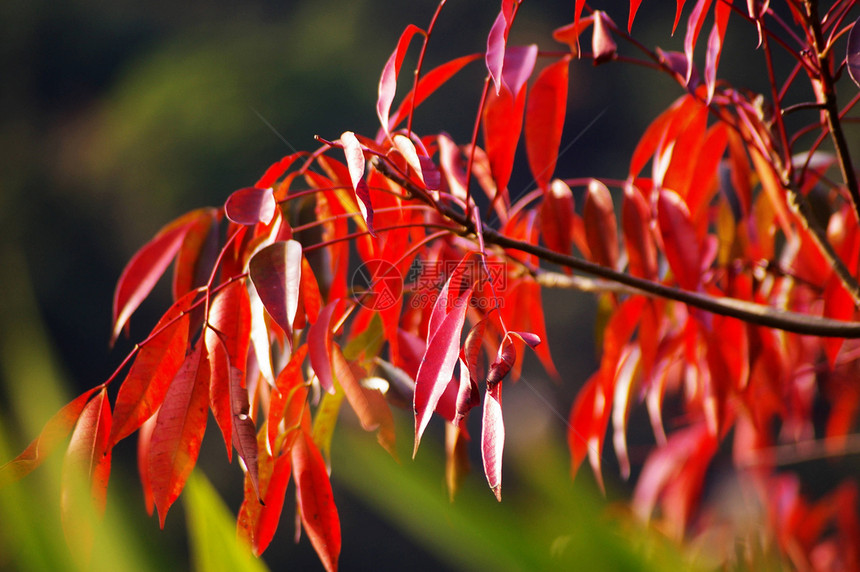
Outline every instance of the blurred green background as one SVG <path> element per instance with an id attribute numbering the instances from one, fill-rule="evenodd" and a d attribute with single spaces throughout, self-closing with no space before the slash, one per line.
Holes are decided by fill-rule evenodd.
<path id="1" fill-rule="evenodd" d="M 405 25 L 426 26 L 437 3 L 370 0 L 155 2 L 72 0 L 6 0 L 0 4 L 0 422 L 0 462 L 12 457 L 36 435 L 49 416 L 71 397 L 107 378 L 132 345 L 126 341 L 109 351 L 110 309 L 114 283 L 130 256 L 166 222 L 195 207 L 221 204 L 233 190 L 252 184 L 269 165 L 295 149 L 314 149 L 314 134 L 333 139 L 346 129 L 371 135 L 376 132 L 375 102 L 379 73 Z M 448 506 L 443 487 L 442 452 L 422 449 L 418 463 L 395 464 L 372 449 L 373 437 L 357 436 L 348 421 L 335 435 L 334 484 L 344 526 L 343 569 L 481 569 L 483 558 L 507 561 L 511 569 L 534 569 L 556 541 L 556 553 L 585 562 L 605 555 L 612 568 L 641 569 L 644 563 L 629 559 L 628 538 L 613 525 L 591 527 L 599 519 L 589 474 L 570 485 L 562 442 L 567 412 L 576 390 L 595 367 L 592 299 L 581 294 L 546 293 L 551 340 L 564 384 L 554 385 L 530 362 L 524 383 L 505 394 L 508 434 L 505 504 L 497 506 L 476 466 L 460 506 Z M 565 144 L 579 137 L 558 163 L 559 177 L 624 177 L 629 155 L 646 124 L 681 91 L 666 80 L 636 68 L 574 62 Z M 117 448 L 109 493 L 112 557 L 141 569 L 193 567 L 182 503 L 175 505 L 164 532 L 145 513 L 137 481 L 133 439 Z M 0 569 L 60 569 L 66 558 L 59 521 L 58 482 L 62 454 L 58 451 L 50 463 L 0 496 Z M 450 0 L 442 14 L 425 69 L 464 53 L 483 50 L 499 2 Z M 444 129 L 463 142 L 471 131 L 485 69 L 476 64 L 419 111 L 414 128 L 423 134 Z M 558 50 L 550 31 L 572 20 L 572 0 L 525 2 L 510 40 Z M 235 514 L 241 489 L 240 469 L 225 463 L 222 445 L 209 435 L 199 464 Z M 273 569 L 319 567 L 308 541 L 293 544 L 293 521 L 289 502 L 277 538 L 264 558 Z M 634 29 L 648 46 L 666 42 L 673 7 L 667 4 L 642 13 Z M 146 333 L 168 301 L 162 287 L 132 321 L 132 342 Z M 529 190 L 528 170 L 521 159 L 510 189 L 517 195 Z M 602 2 L 616 22 L 626 23 L 627 1 Z M 610 485 L 624 487 L 613 478 L 612 451 L 605 455 Z M 205 481 L 195 481 L 192 503 L 207 492 Z M 408 429 L 400 434 L 401 444 L 412 441 Z"/>

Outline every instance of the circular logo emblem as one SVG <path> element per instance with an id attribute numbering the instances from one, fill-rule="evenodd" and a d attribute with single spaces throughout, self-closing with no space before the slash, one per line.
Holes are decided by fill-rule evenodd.
<path id="1" fill-rule="evenodd" d="M 397 268 L 392 264 L 383 260 L 372 260 L 361 263 L 352 276 L 351 285 L 354 297 L 358 303 L 369 309 L 377 311 L 390 308 L 400 299 L 403 289 L 403 277 Z"/>

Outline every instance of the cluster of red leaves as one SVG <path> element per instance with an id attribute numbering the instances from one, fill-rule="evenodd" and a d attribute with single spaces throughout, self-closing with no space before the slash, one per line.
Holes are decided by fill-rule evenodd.
<path id="1" fill-rule="evenodd" d="M 503 0 L 482 54 L 465 55 L 421 74 L 425 49 L 444 1 L 427 29 L 407 26 L 381 74 L 377 112 L 382 127 L 374 139 L 347 132 L 313 152 L 297 152 L 272 165 L 253 186 L 234 192 L 220 209 L 198 209 L 167 225 L 133 257 L 120 278 L 114 301 L 114 339 L 173 262 L 173 305 L 109 380 L 68 403 L 19 457 L 0 468 L 3 479 L 20 477 L 34 468 L 73 429 L 66 465 L 91 479 L 94 503 L 104 508 L 113 446 L 136 431 L 146 508 L 163 522 L 195 465 L 211 410 L 229 455 L 236 449 L 245 475 L 245 498 L 238 515 L 239 532 L 260 555 L 272 540 L 292 480 L 301 524 L 327 570 L 336 569 L 342 539 L 329 477 L 329 447 L 343 400 L 385 449 L 396 455 L 392 405 L 411 404 L 415 415 L 414 451 L 435 412 L 447 422 L 448 483 L 453 492 L 465 472 L 466 418 L 483 399 L 480 445 L 488 485 L 499 499 L 504 439 L 502 387 L 517 378 L 525 345 L 535 350 L 550 376 L 558 376 L 547 347 L 540 287 L 548 259 L 571 269 L 589 268 L 715 299 L 725 299 L 828 319 L 855 320 L 857 300 L 829 257 L 835 253 L 851 277 L 859 275 L 860 229 L 843 189 L 824 175 L 837 158 L 809 150 L 798 159 L 755 97 L 716 82 L 716 71 L 729 17 L 733 10 L 756 25 L 766 45 L 769 2 L 749 2 L 745 12 L 724 1 L 698 0 L 688 18 L 683 53 L 647 52 L 652 66 L 678 80 L 686 92 L 649 126 L 634 152 L 624 182 L 553 179 L 565 122 L 571 59 L 588 56 L 596 65 L 619 57 L 617 38 L 631 39 L 601 10 L 580 18 L 585 2 L 577 0 L 574 22 L 553 34 L 570 52 L 541 55 L 536 45 L 507 45 L 520 2 Z M 640 402 L 648 408 L 656 443 L 641 470 L 632 502 L 635 512 L 680 539 L 695 529 L 706 475 L 720 447 L 733 439 L 734 469 L 757 490 L 775 543 L 800 567 L 829 555 L 831 562 L 858 567 L 857 485 L 849 483 L 816 504 L 805 500 L 794 477 L 779 470 L 775 446 L 815 438 L 812 410 L 820 401 L 830 405 L 824 433 L 835 446 L 855 427 L 860 401 L 856 384 L 857 344 L 769 328 L 665 299 L 616 290 L 603 294 L 608 311 L 599 370 L 584 384 L 570 412 L 569 436 L 574 474 L 587 456 L 600 481 L 603 445 L 609 431 L 624 477 L 632 473 L 626 442 L 628 413 Z M 445 134 L 419 136 L 411 129 L 415 110 L 436 89 L 482 55 L 488 72 L 472 141 L 460 146 Z M 794 202 L 828 184 L 827 252 Z M 416 36 L 425 39 L 412 87 L 392 114 L 403 59 Z M 514 198 L 508 189 L 521 137 L 536 189 Z M 392 295 L 391 279 L 402 281 L 415 268 L 437 273 L 430 284 Z M 714 12 L 701 85 L 693 56 L 699 34 L 710 12 Z M 349 281 L 350 241 L 372 279 L 361 292 Z M 798 70 L 808 72 L 822 105 L 831 94 L 813 64 L 799 55 Z M 831 40 L 843 35 L 849 3 L 837 2 L 830 14 Z M 684 412 L 665 429 L 662 406 L 671 398 Z M 860 67 L 860 41 L 851 36 L 848 67 L 853 76 Z M 112 407 L 106 387 L 129 366 Z M 809 21 L 795 2 L 787 2 L 798 27 Z M 578 214 L 571 186 L 584 185 L 584 205 Z M 591 26 L 591 54 L 580 49 L 580 36 Z M 608 184 L 621 189 L 619 217 Z M 640 2 L 630 2 L 628 34 Z M 482 218 L 477 203 L 488 204 L 493 217 Z M 685 3 L 678 0 L 675 28 Z"/>

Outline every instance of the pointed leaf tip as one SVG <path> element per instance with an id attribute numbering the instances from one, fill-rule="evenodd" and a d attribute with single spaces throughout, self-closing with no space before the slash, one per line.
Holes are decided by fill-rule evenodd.
<path id="1" fill-rule="evenodd" d="M 342 134 L 340 139 L 342 143 L 352 185 L 356 196 L 361 214 L 367 225 L 368 230 L 372 236 L 376 236 L 373 227 L 373 211 L 370 199 L 369 190 L 365 176 L 365 169 L 366 165 L 363 147 L 353 132 L 347 131 Z"/>

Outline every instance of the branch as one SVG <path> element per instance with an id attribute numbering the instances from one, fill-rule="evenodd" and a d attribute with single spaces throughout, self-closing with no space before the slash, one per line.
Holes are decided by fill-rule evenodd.
<path id="1" fill-rule="evenodd" d="M 510 238 L 493 229 L 484 227 L 482 232 L 483 242 L 507 249 L 518 250 L 535 256 L 542 260 L 627 286 L 639 293 L 677 301 L 713 313 L 739 319 L 749 323 L 795 333 L 825 337 L 860 338 L 860 322 L 847 322 L 780 309 L 730 297 L 716 297 L 703 293 L 684 290 L 637 277 L 570 255 L 558 253 L 538 245 Z M 387 163 L 375 156 L 370 162 L 380 173 L 425 202 L 432 201 L 420 188 L 391 169 Z M 441 215 L 461 226 L 456 232 L 463 236 L 475 236 L 475 226 L 464 214 L 443 204 L 432 202 L 433 206 Z"/>

